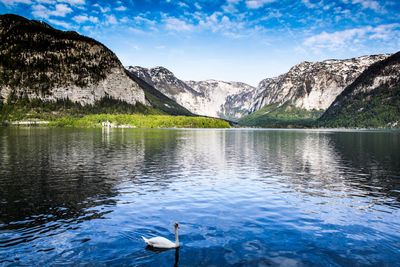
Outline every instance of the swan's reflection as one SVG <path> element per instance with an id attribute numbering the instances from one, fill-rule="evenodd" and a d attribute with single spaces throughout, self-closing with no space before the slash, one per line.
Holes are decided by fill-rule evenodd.
<path id="1" fill-rule="evenodd" d="M 155 248 L 151 246 L 146 246 L 146 250 L 147 250 L 151 251 L 155 253 L 160 253 L 165 252 L 171 250 L 169 249 Z M 178 267 L 179 266 L 179 262 L 180 248 L 178 247 L 179 248 L 175 248 L 175 258 L 174 267 Z"/>

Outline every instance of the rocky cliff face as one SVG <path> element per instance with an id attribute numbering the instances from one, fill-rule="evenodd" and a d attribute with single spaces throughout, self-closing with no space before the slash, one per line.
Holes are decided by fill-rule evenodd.
<path id="1" fill-rule="evenodd" d="M 344 60 L 327 60 L 320 62 L 303 62 L 293 67 L 286 73 L 275 78 L 268 78 L 260 82 L 258 89 L 259 92 L 252 101 L 253 103 L 250 109 L 251 112 L 257 111 L 263 107 L 272 104 L 276 104 L 281 105 L 286 104 L 291 105 L 297 108 L 307 110 L 324 110 L 328 108 L 339 94 L 343 91 L 346 86 L 350 84 L 367 68 L 372 64 L 378 61 L 385 59 L 388 55 L 373 55 L 371 56 L 365 56 Z"/>
<path id="2" fill-rule="evenodd" d="M 333 127 L 400 127 L 400 51 L 383 60 L 375 63 L 374 63 L 363 72 L 355 81 L 345 88 L 321 117 L 320 121 L 323 125 Z"/>
<path id="3" fill-rule="evenodd" d="M 262 93 L 263 89 L 262 87 L 253 88 L 255 87 L 249 87 L 248 89 L 242 90 L 235 94 L 227 96 L 225 104 L 224 103 L 223 108 L 230 117 L 239 119 L 251 113 L 252 108 L 254 104 L 256 97 Z"/>
<path id="4" fill-rule="evenodd" d="M 257 88 L 238 82 L 226 82 L 213 80 L 201 81 L 190 81 L 184 82 L 175 77 L 173 73 L 162 67 L 148 69 L 140 67 L 128 67 L 129 71 L 152 85 L 158 90 L 174 100 L 195 114 L 232 119 L 239 119 L 264 107 L 271 106 L 277 115 L 281 111 L 287 113 L 288 109 L 293 113 L 298 113 L 303 110 L 312 112 L 317 111 L 321 113 L 329 107 L 338 95 L 366 69 L 372 64 L 388 57 L 388 55 L 372 55 L 343 60 L 327 60 L 320 62 L 303 62 L 293 67 L 286 73 L 274 78 L 267 78 L 260 82 Z M 265 116 L 266 111 L 256 116 Z M 304 116 L 308 118 L 309 113 L 305 112 Z M 286 108 L 279 109 L 281 106 Z"/>
<path id="5" fill-rule="evenodd" d="M 133 80 L 129 78 L 120 62 L 113 52 L 100 43 L 90 38 L 82 36 L 75 32 L 66 32 L 57 30 L 42 22 L 30 20 L 14 15 L 0 15 L 0 101 L 7 102 L 10 98 L 15 99 L 21 98 L 38 99 L 46 101 L 66 99 L 85 105 L 92 104 L 106 97 L 126 102 L 130 104 L 146 103 L 144 92 Z"/>
<path id="6" fill-rule="evenodd" d="M 135 75 L 154 87 L 167 96 L 174 99 L 178 95 L 183 93 L 187 93 L 195 95 L 200 95 L 184 82 L 178 79 L 172 72 L 167 69 L 163 67 L 157 67 L 148 69 L 138 66 L 131 66 L 126 69 L 130 72 Z"/>
<path id="7" fill-rule="evenodd" d="M 247 84 L 239 82 L 230 82 L 214 80 L 207 80 L 205 81 L 187 81 L 186 83 L 197 92 L 201 94 L 201 98 L 198 99 L 198 103 L 196 107 L 192 107 L 198 112 L 208 116 L 219 117 L 229 119 L 237 119 L 248 113 L 246 98 L 246 94 L 251 94 L 255 89 L 255 88 Z"/>
<path id="8" fill-rule="evenodd" d="M 154 108 L 165 113 L 173 115 L 180 115 L 193 116 L 193 114 L 188 110 L 180 105 L 175 101 L 165 95 L 158 90 L 152 85 L 151 80 L 145 81 L 144 77 L 140 78 L 132 73 L 128 71 L 126 71 L 130 78 L 132 79 L 144 90 L 146 99 L 150 104 Z"/>
<path id="9" fill-rule="evenodd" d="M 173 73 L 163 67 L 159 67 L 148 69 L 137 66 L 131 67 L 126 68 L 129 72 L 142 79 L 153 86 L 158 90 L 195 114 L 216 117 L 231 119 L 240 118 L 243 114 L 247 114 L 248 111 L 243 103 L 250 106 L 247 102 L 249 98 L 240 94 L 251 94 L 255 88 L 246 84 L 238 82 L 228 82 L 212 80 L 202 81 L 189 81 L 185 82 L 175 77 Z M 237 101 L 235 103 L 230 101 Z"/>

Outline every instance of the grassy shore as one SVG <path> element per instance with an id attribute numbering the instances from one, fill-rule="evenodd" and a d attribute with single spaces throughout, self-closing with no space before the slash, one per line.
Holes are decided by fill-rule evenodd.
<path id="1" fill-rule="evenodd" d="M 280 106 L 277 104 L 271 104 L 266 106 L 265 106 L 259 110 L 244 117 L 239 120 L 239 125 L 243 126 L 273 128 L 312 128 L 317 126 L 316 122 L 318 118 L 322 115 L 323 111 L 321 110 L 308 110 L 302 109 L 289 105 L 284 105 Z"/>
<path id="2" fill-rule="evenodd" d="M 212 118 L 201 117 L 181 116 L 159 115 L 126 114 L 93 114 L 91 115 L 87 115 L 80 117 L 76 117 L 68 116 L 55 119 L 49 122 L 48 126 L 57 127 L 76 127 L 91 128 L 102 127 L 102 123 L 108 121 L 115 127 L 149 128 L 228 128 L 230 127 L 229 123 L 223 120 Z"/>
<path id="3" fill-rule="evenodd" d="M 92 105 L 83 106 L 78 103 L 74 103 L 68 100 L 60 100 L 53 102 L 47 102 L 35 99 L 31 100 L 25 98 L 15 101 L 9 101 L 11 104 L 2 104 L 0 101 L 0 124 L 11 125 L 45 125 L 53 127 L 83 127 L 87 128 L 102 127 L 102 122 L 109 122 L 114 127 L 149 128 L 230 128 L 229 122 L 220 119 L 187 115 L 188 111 L 179 116 L 171 115 L 167 115 L 164 111 L 137 103 L 136 105 L 131 105 L 121 101 L 108 98 L 104 98 Z"/>

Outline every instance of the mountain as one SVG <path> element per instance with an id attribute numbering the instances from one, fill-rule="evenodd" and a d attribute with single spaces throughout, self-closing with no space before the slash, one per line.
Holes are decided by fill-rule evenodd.
<path id="1" fill-rule="evenodd" d="M 223 109 L 229 118 L 239 119 L 249 114 L 255 98 L 260 92 L 259 88 L 249 87 L 244 90 L 241 90 L 237 93 L 232 95 L 228 95 L 222 109 Z"/>
<path id="2" fill-rule="evenodd" d="M 303 62 L 293 67 L 286 73 L 275 78 L 269 78 L 261 81 L 258 87 L 262 90 L 261 94 L 256 97 L 251 111 L 255 111 L 269 104 L 277 104 L 281 105 L 287 103 L 299 108 L 307 110 L 323 110 L 327 109 L 344 88 L 355 80 L 367 67 L 376 62 L 384 59 L 389 55 L 373 55 L 369 56 L 364 56 L 356 58 L 341 60 L 327 60 L 320 62 Z"/>
<path id="3" fill-rule="evenodd" d="M 158 67 L 149 69 L 136 66 L 125 69 L 114 53 L 102 44 L 92 39 L 70 31 L 60 31 L 43 22 L 28 19 L 15 15 L 0 15 L 0 120 L 15 119 L 27 114 L 40 115 L 45 109 L 51 116 L 63 109 L 79 113 L 119 112 L 164 113 L 176 115 L 202 115 L 234 120 L 239 119 L 239 123 L 246 126 L 293 127 L 315 126 L 317 120 L 319 125 L 330 127 L 394 127 L 399 125 L 399 54 L 390 55 L 374 55 L 342 60 L 327 60 L 320 62 L 303 62 L 293 67 L 286 73 L 277 77 L 264 79 L 256 88 L 241 82 L 228 82 L 215 80 L 197 81 L 182 81 L 166 68 Z M 20 109 L 10 118 L 10 110 L 16 106 Z"/>
<path id="4" fill-rule="evenodd" d="M 148 69 L 141 67 L 137 66 L 133 67 L 128 67 L 128 71 L 145 81 L 149 84 L 153 86 L 168 97 L 173 98 L 180 94 L 185 93 L 189 93 L 195 95 L 199 94 L 191 88 L 184 82 L 175 77 L 173 73 L 167 69 L 163 67 L 157 67 Z"/>
<path id="5" fill-rule="evenodd" d="M 319 120 L 320 124 L 327 127 L 396 127 L 400 127 L 400 51 L 383 60 L 375 63 L 369 67 L 351 84 L 345 88 L 341 94 L 337 97 L 329 108 L 325 112 Z"/>
<path id="6" fill-rule="evenodd" d="M 167 69 L 162 67 L 158 67 L 149 69 L 137 66 L 131 66 L 126 69 L 130 74 L 131 77 L 136 77 L 142 80 L 169 98 L 173 100 L 191 112 L 198 115 L 209 115 L 197 113 L 194 107 L 198 105 L 198 100 L 202 95 L 195 91 L 191 88 L 184 82 L 175 77 L 173 73 Z"/>
<path id="7" fill-rule="evenodd" d="M 131 105 L 148 105 L 145 99 L 145 93 L 136 82 L 129 78 L 115 54 L 102 44 L 92 39 L 70 31 L 60 31 L 43 22 L 28 19 L 15 15 L 7 14 L 0 16 L 0 102 L 4 104 L 22 99 L 47 101 L 63 101 L 67 100 L 84 106 L 94 104 L 105 99 L 114 100 L 118 103 L 125 103 Z"/>
<path id="8" fill-rule="evenodd" d="M 179 79 L 170 71 L 162 67 L 151 68 L 149 69 L 137 66 L 131 66 L 127 68 L 130 73 L 143 80 L 190 111 L 195 114 L 228 119 L 233 119 L 240 118 L 243 114 L 247 114 L 248 110 L 245 106 L 250 107 L 250 104 L 243 100 L 242 103 L 247 103 L 243 106 L 240 102 L 234 103 L 233 101 L 241 98 L 240 97 L 234 98 L 234 96 L 240 93 L 247 94 L 253 92 L 255 88 L 244 83 L 236 82 L 228 82 L 212 80 L 202 81 L 189 81 L 185 82 Z M 240 99 L 246 99 L 244 97 Z"/>
<path id="9" fill-rule="evenodd" d="M 192 109 L 197 113 L 207 115 L 209 116 L 235 120 L 248 113 L 248 109 L 246 107 L 246 102 L 233 102 L 241 99 L 234 98 L 235 95 L 250 93 L 255 90 L 255 88 L 247 84 L 240 82 L 230 82 L 214 80 L 208 80 L 204 81 L 187 81 L 186 83 L 197 92 L 201 94 L 201 96 L 198 100 L 198 105 Z"/>
<path id="10" fill-rule="evenodd" d="M 274 78 L 267 78 L 260 82 L 257 89 L 259 93 L 252 100 L 253 103 L 250 109 L 251 114 L 245 117 L 239 121 L 240 124 L 250 126 L 286 126 L 306 123 L 311 122 L 318 118 L 332 103 L 338 95 L 362 73 L 366 69 L 372 64 L 388 57 L 388 55 L 369 55 L 350 59 L 340 60 L 327 60 L 320 62 L 303 62 L 293 67 L 286 73 Z"/>
<path id="11" fill-rule="evenodd" d="M 154 88 L 154 86 L 150 84 L 141 78 L 138 77 L 128 71 L 125 72 L 144 90 L 146 100 L 150 103 L 151 106 L 159 110 L 168 114 L 175 115 L 183 115 L 192 116 L 195 115 L 188 110 L 177 103 L 173 100 Z"/>

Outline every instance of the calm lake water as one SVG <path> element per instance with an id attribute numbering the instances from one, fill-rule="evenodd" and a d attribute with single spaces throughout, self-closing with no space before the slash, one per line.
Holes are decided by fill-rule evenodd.
<path id="1" fill-rule="evenodd" d="M 0 265 L 13 265 L 174 266 L 395 266 L 400 265 L 400 132 L 370 131 L 258 130 L 235 129 L 227 130 L 186 130 L 88 129 L 0 128 Z M 172 239 L 174 221 L 180 222 L 180 239 L 183 244 L 179 250 L 155 251 L 146 249 L 141 237 L 160 235 Z"/>

